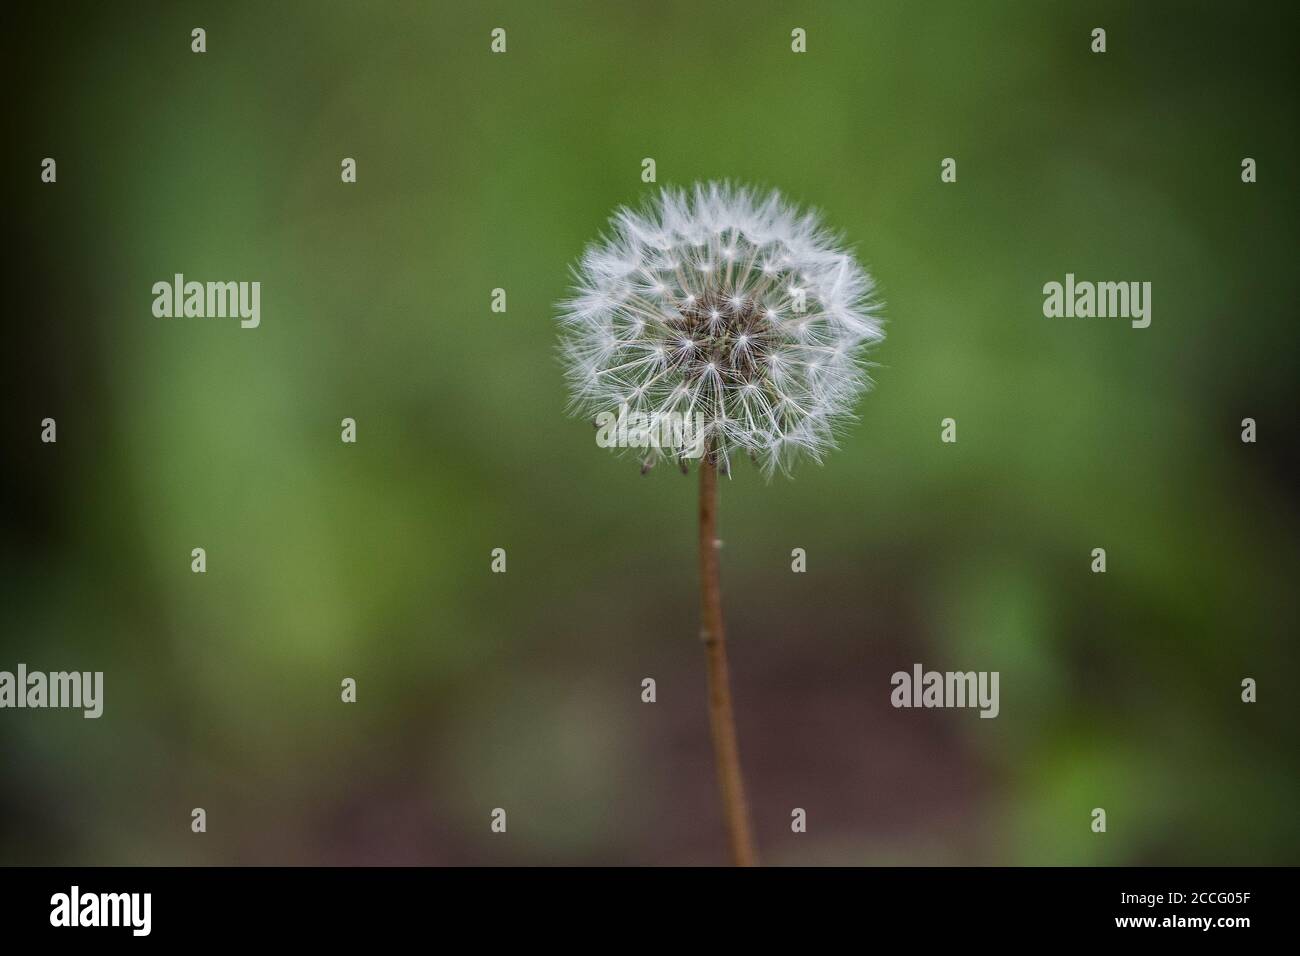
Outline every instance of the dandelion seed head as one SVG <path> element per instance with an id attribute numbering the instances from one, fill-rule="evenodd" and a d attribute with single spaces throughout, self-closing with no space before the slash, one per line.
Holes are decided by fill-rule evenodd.
<path id="1" fill-rule="evenodd" d="M 675 415 L 701 423 L 705 442 L 725 469 L 737 454 L 752 457 L 770 474 L 803 454 L 817 460 L 834 445 L 835 433 L 870 384 L 863 363 L 864 349 L 883 338 L 871 278 L 811 212 L 801 211 L 774 192 L 766 195 L 728 184 L 708 183 L 687 190 L 664 189 L 639 212 L 622 207 L 613 214 L 609 233 L 589 246 L 574 271 L 573 293 L 560 305 L 561 349 L 575 410 L 587 415 L 618 411 L 621 404 L 653 423 Z M 639 459 L 679 456 L 680 448 L 636 448 Z"/>

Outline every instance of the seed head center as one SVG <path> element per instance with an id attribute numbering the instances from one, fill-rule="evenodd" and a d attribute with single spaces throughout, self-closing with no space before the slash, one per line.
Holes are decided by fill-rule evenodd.
<path id="1" fill-rule="evenodd" d="M 748 295 L 739 293 L 725 294 L 710 290 L 692 298 L 682 305 L 673 323 L 690 347 L 681 349 L 676 361 L 685 373 L 689 382 L 706 375 L 720 375 L 729 381 L 748 380 L 758 368 L 771 340 L 771 320 L 765 307 Z"/>

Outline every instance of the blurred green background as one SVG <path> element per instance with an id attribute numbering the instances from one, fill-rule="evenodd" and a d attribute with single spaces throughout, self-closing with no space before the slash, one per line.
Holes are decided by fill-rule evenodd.
<path id="1" fill-rule="evenodd" d="M 1295 6 L 1173 3 L 521 3 L 11 4 L 6 11 L 9 225 L 1 668 L 104 670 L 106 712 L 0 711 L 0 864 L 723 863 L 726 859 L 708 738 L 694 549 L 695 482 L 597 449 L 591 424 L 567 418 L 552 317 L 571 265 L 617 204 L 642 201 L 641 159 L 655 158 L 660 185 L 722 177 L 772 187 L 823 211 L 879 280 L 890 324 L 859 419 L 829 462 L 768 483 L 745 465 L 722 490 L 723 571 L 741 744 L 763 859 L 772 864 L 1226 864 L 1298 862 L 1296 398 Z M 892 709 L 888 676 L 912 666 L 1001 671 L 1001 715 Z M 153 318 L 151 285 L 178 272 L 197 280 L 260 280 L 262 323 Z M 1153 324 L 1043 318 L 1043 283 L 1078 278 L 1152 281 Z M 958 444 L 939 443 L 940 419 L 958 420 Z M 58 419 L 58 444 L 39 443 L 43 417 Z M 58 159 L 57 185 L 39 183 L 43 157 Z M 508 30 L 508 53 L 489 53 L 491 28 Z M 358 444 L 339 442 L 341 418 L 357 419 Z M 791 548 L 808 550 L 808 574 L 790 573 Z M 1258 444 L 1238 440 L 1244 416 L 1259 421 Z M 488 573 L 495 547 L 508 549 L 508 574 Z M 958 183 L 940 184 L 939 162 L 957 158 Z M 1259 183 L 1240 182 L 1242 157 L 1259 161 Z M 1089 573 L 1092 548 L 1107 548 L 1108 573 Z M 492 808 L 508 810 L 508 834 L 489 832 Z M 1089 52 L 1094 26 L 1108 29 L 1108 53 Z M 1245 676 L 1259 680 L 1259 703 L 1239 701 Z M 207 549 L 208 573 L 190 573 L 191 548 Z M 790 833 L 791 808 L 807 809 L 808 833 Z M 339 702 L 342 678 L 358 680 L 358 703 Z M 190 833 L 192 807 L 208 811 L 208 833 Z M 640 702 L 641 678 L 657 679 L 658 703 Z M 1090 832 L 1091 808 L 1107 809 L 1108 833 Z M 340 183 L 342 158 L 357 159 L 358 183 Z M 191 28 L 206 28 L 208 53 L 190 52 Z M 808 53 L 790 53 L 792 28 L 807 30 Z M 494 287 L 508 290 L 508 313 L 489 311 Z"/>

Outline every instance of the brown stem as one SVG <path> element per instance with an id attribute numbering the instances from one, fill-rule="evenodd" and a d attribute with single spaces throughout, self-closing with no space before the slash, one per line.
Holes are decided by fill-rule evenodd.
<path id="1" fill-rule="evenodd" d="M 717 504 L 717 466 L 711 447 L 705 452 L 700 465 L 699 552 L 702 593 L 702 617 L 701 638 L 705 645 L 706 653 L 710 723 L 724 816 L 734 863 L 738 866 L 756 866 L 757 862 L 741 771 L 731 697 L 722 611 L 716 526 Z"/>

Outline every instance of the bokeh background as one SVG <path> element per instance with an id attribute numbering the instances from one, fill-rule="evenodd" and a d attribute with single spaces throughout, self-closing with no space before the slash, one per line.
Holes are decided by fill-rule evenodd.
<path id="1" fill-rule="evenodd" d="M 521 3 L 10 4 L 5 11 L 7 258 L 0 668 L 104 670 L 107 710 L 98 722 L 67 711 L 0 711 L 0 862 L 95 864 L 706 864 L 726 861 L 708 737 L 695 575 L 695 482 L 597 449 L 591 424 L 567 418 L 552 317 L 571 264 L 617 204 L 642 201 L 641 159 L 655 157 L 660 185 L 723 177 L 774 187 L 824 212 L 878 278 L 890 320 L 860 417 L 829 462 L 768 483 L 745 465 L 723 489 L 724 585 L 742 752 L 764 861 L 776 864 L 1228 864 L 1297 862 L 1297 450 L 1295 7 L 1287 3 Z M 891 709 L 889 675 L 914 664 L 1001 672 L 1001 715 Z M 1152 281 L 1153 324 L 1043 318 L 1041 286 L 1069 272 L 1083 279 Z M 178 272 L 199 280 L 260 280 L 263 324 L 153 318 L 151 285 Z M 507 28 L 508 53 L 489 53 L 489 30 Z M 958 444 L 939 443 L 940 419 L 958 420 Z M 508 574 L 488 573 L 494 547 L 508 549 Z M 1089 573 L 1091 548 L 1107 548 L 1108 573 Z M 39 183 L 43 157 L 58 159 L 57 185 Z M 39 443 L 43 417 L 58 419 L 57 445 Z M 358 444 L 339 442 L 342 417 L 358 420 Z M 1108 29 L 1108 53 L 1089 52 L 1092 27 Z M 341 158 L 357 159 L 359 183 L 340 183 Z M 492 808 L 507 808 L 508 834 L 489 832 Z M 1259 183 L 1240 182 L 1242 157 L 1259 161 Z M 1238 440 L 1244 416 L 1259 421 L 1256 445 Z M 958 183 L 940 184 L 939 163 L 957 158 Z M 1259 680 L 1259 703 L 1239 701 L 1245 676 Z M 808 573 L 790 573 L 791 548 L 807 549 Z M 339 702 L 342 678 L 358 680 L 358 703 Z M 192 807 L 208 811 L 208 833 L 190 833 Z M 790 832 L 791 808 L 807 809 L 808 833 Z M 193 27 L 207 29 L 208 53 L 189 52 Z M 489 311 L 492 288 L 508 290 L 508 313 Z M 1107 809 L 1108 833 L 1090 832 L 1092 807 Z M 807 30 L 808 53 L 789 52 L 793 27 Z M 190 573 L 190 549 L 202 546 L 209 571 Z M 658 703 L 639 700 L 645 676 L 657 679 Z"/>

